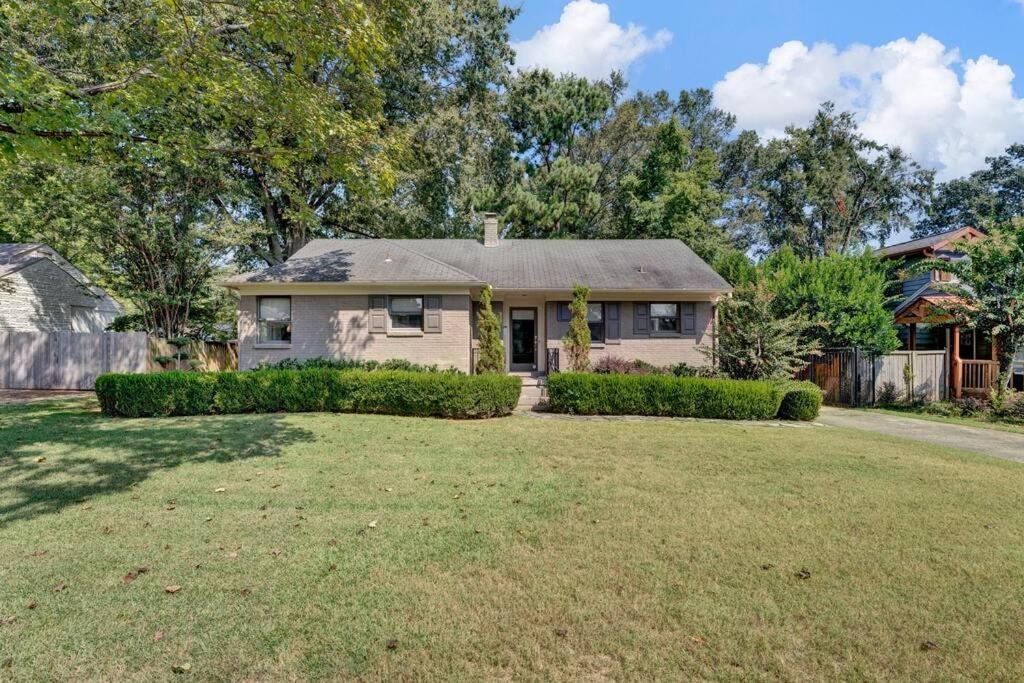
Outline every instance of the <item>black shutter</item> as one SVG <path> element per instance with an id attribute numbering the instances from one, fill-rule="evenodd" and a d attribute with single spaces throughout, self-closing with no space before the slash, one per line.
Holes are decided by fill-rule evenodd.
<path id="1" fill-rule="evenodd" d="M 381 295 L 369 295 L 368 328 L 368 333 L 387 333 L 387 300 L 385 296 Z"/>
<path id="2" fill-rule="evenodd" d="M 639 335 L 649 335 L 650 329 L 649 313 L 650 313 L 649 303 L 643 303 L 637 302 L 633 304 L 634 316 L 634 334 Z"/>
<path id="3" fill-rule="evenodd" d="M 685 335 L 696 335 L 696 307 L 694 303 L 681 303 L 680 308 L 682 316 L 682 330 Z"/>
<path id="4" fill-rule="evenodd" d="M 610 344 L 619 344 L 621 340 L 620 305 L 618 302 L 604 303 L 605 327 L 605 343 Z"/>
<path id="5" fill-rule="evenodd" d="M 442 296 L 424 296 L 424 333 L 442 333 Z"/>

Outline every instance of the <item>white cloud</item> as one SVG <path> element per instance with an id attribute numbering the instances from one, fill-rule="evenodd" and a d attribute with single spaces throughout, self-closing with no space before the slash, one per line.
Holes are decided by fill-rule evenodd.
<path id="1" fill-rule="evenodd" d="M 854 45 L 841 51 L 831 44 L 819 43 L 809 47 L 796 40 L 772 49 L 765 64 L 745 64 L 725 75 L 714 87 L 717 105 L 736 114 L 741 127 L 754 129 L 767 136 L 779 136 L 787 124 L 805 125 L 813 116 L 821 102 L 831 99 L 839 108 L 855 112 L 864 134 L 881 142 L 899 145 L 921 163 L 939 170 L 940 180 L 961 175 L 984 166 L 984 157 L 1000 153 L 1011 143 L 1024 140 L 1024 101 L 1013 95 L 1013 69 L 986 55 L 961 61 L 959 53 L 924 33 L 914 40 L 901 39 L 876 47 Z"/>
<path id="2" fill-rule="evenodd" d="M 662 29 L 649 36 L 644 28 L 629 23 L 625 28 L 611 21 L 609 5 L 588 0 L 573 0 L 564 6 L 559 22 L 543 27 L 527 40 L 511 44 L 517 55 L 516 65 L 521 68 L 547 68 L 558 74 L 571 73 L 593 79 L 606 77 L 614 70 L 626 70 L 632 63 L 645 54 L 663 49 L 672 39 L 671 32 Z"/>

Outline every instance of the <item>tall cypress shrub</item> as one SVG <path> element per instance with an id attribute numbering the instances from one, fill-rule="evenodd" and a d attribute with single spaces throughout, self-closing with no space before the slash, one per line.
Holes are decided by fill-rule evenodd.
<path id="1" fill-rule="evenodd" d="M 588 322 L 588 308 L 587 304 L 590 291 L 586 286 L 576 285 L 573 289 L 573 296 L 570 306 L 570 318 L 569 331 L 562 341 L 568 357 L 570 370 L 582 373 L 590 368 L 589 354 L 591 343 L 591 337 Z"/>
<path id="2" fill-rule="evenodd" d="M 479 348 L 479 355 L 476 365 L 476 372 L 480 374 L 491 373 L 503 374 L 505 370 L 505 352 L 500 333 L 501 323 L 492 308 L 492 288 L 488 283 L 481 292 L 477 321 Z"/>

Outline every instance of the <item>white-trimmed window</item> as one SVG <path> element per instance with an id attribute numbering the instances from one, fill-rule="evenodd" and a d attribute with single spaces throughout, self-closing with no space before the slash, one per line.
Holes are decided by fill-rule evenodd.
<path id="1" fill-rule="evenodd" d="M 422 296 L 391 296 L 389 302 L 389 310 L 392 329 L 401 330 L 422 330 L 424 319 L 424 302 Z"/>
<path id="2" fill-rule="evenodd" d="M 258 298 L 258 342 L 263 343 L 291 343 L 291 297 L 265 296 Z"/>
<path id="3" fill-rule="evenodd" d="M 666 332 L 679 333 L 681 329 L 680 324 L 679 303 L 650 303 L 650 328 L 652 332 Z"/>

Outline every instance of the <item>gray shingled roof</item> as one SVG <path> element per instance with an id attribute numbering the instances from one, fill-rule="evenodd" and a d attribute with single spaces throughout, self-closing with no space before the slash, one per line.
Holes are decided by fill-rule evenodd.
<path id="1" fill-rule="evenodd" d="M 425 240 L 354 240 L 314 240 L 284 263 L 261 271 L 241 275 L 226 281 L 226 285 L 267 282 L 337 282 L 364 283 L 411 282 L 489 284 L 498 289 L 527 289 L 566 290 L 579 283 L 598 290 L 656 290 L 729 291 L 730 285 L 684 244 L 678 240 L 501 240 L 498 247 L 484 247 L 479 241 L 447 239 Z"/>

